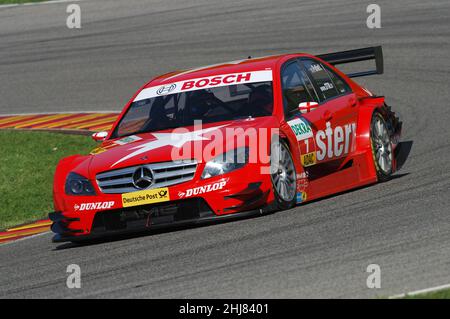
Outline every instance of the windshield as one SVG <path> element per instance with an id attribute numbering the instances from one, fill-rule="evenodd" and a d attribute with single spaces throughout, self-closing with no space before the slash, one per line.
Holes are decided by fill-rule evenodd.
<path id="1" fill-rule="evenodd" d="M 259 117 L 272 115 L 273 109 L 272 81 L 260 82 L 223 86 L 153 97 L 133 102 L 113 133 L 112 138 L 121 137 L 134 134 L 194 125 L 194 121 L 200 120 L 204 123 L 210 123 L 233 120 L 251 117 Z"/>

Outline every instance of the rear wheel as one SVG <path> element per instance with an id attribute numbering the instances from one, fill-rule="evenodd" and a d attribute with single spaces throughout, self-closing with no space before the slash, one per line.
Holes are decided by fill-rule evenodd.
<path id="1" fill-rule="evenodd" d="M 275 208 L 279 210 L 290 208 L 295 204 L 296 192 L 296 173 L 291 154 L 287 145 L 284 141 L 280 140 L 280 141 L 271 145 L 271 177 L 274 195 L 275 195 Z"/>
<path id="2" fill-rule="evenodd" d="M 375 112 L 372 118 L 370 135 L 371 139 L 372 152 L 375 166 L 377 174 L 379 181 L 385 181 L 389 179 L 393 171 L 392 167 L 393 159 L 392 144 L 390 135 L 387 127 L 386 122 L 382 116 L 379 112 Z"/>

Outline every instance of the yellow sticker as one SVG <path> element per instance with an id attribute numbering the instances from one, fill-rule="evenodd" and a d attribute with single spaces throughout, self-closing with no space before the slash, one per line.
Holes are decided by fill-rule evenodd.
<path id="1" fill-rule="evenodd" d="M 102 147 L 97 147 L 93 149 L 90 153 L 92 155 L 98 154 L 102 153 L 106 151 L 107 150 Z"/>
<path id="2" fill-rule="evenodd" d="M 312 153 L 306 153 L 308 154 L 301 155 L 301 162 L 304 167 L 305 167 L 317 164 L 316 163 L 316 153 L 314 152 L 310 152 Z"/>
<path id="3" fill-rule="evenodd" d="M 302 202 L 305 202 L 307 199 L 307 193 L 306 192 L 302 192 Z"/>
<path id="4" fill-rule="evenodd" d="M 143 205 L 156 203 L 168 201 L 170 200 L 169 190 L 166 186 L 165 188 L 160 188 L 148 190 L 139 191 L 135 192 L 122 194 L 122 201 L 123 207 L 129 207 Z"/>

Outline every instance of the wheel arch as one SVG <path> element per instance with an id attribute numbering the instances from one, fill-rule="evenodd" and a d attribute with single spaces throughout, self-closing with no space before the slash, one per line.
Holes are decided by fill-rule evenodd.
<path id="1" fill-rule="evenodd" d="M 389 116 L 388 111 L 384 109 L 388 106 L 386 106 L 384 97 L 377 97 L 373 98 L 369 98 L 360 100 L 360 106 L 358 114 L 357 126 L 356 139 L 356 150 L 359 152 L 367 151 L 371 151 L 370 136 L 370 128 L 372 119 L 374 112 L 380 112 L 385 120 L 388 120 Z"/>
<path id="2" fill-rule="evenodd" d="M 302 167 L 300 156 L 301 156 L 299 148 L 296 140 L 292 141 L 288 136 L 288 135 L 281 130 L 280 129 L 279 136 L 280 140 L 284 141 L 288 147 L 291 154 L 296 172 L 297 175 L 302 174 L 304 171 L 303 165 Z"/>
<path id="3" fill-rule="evenodd" d="M 402 123 L 396 115 L 386 103 L 384 97 L 369 97 L 361 100 L 358 118 L 357 129 L 356 148 L 357 152 L 366 152 L 372 154 L 370 135 L 371 123 L 374 113 L 377 112 L 381 115 L 386 122 L 392 142 L 392 146 L 394 153 L 393 173 L 396 171 L 403 165 L 398 162 L 398 152 L 397 147 L 401 144 L 400 140 L 402 128 Z"/>

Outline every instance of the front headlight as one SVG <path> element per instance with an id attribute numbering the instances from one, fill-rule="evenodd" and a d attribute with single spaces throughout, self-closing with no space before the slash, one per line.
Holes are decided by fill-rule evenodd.
<path id="1" fill-rule="evenodd" d="M 207 162 L 205 167 L 200 178 L 204 179 L 224 174 L 240 168 L 244 166 L 248 163 L 249 153 L 248 147 L 241 147 L 222 154 Z"/>
<path id="2" fill-rule="evenodd" d="M 68 195 L 95 195 L 95 191 L 90 181 L 86 178 L 78 174 L 71 172 L 68 176 L 66 180 L 65 187 L 65 193 Z"/>

